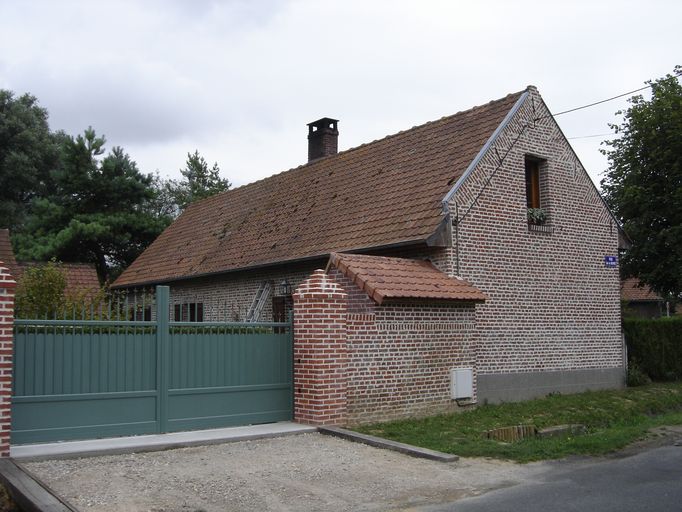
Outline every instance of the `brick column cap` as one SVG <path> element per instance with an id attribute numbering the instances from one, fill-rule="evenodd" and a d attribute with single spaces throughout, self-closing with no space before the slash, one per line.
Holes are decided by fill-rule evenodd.
<path id="1" fill-rule="evenodd" d="M 0 288 L 16 288 L 16 282 L 12 276 L 9 270 L 1 260 L 0 263 Z"/>
<path id="2" fill-rule="evenodd" d="M 327 274 L 323 269 L 318 269 L 296 289 L 293 295 L 293 301 L 299 301 L 309 299 L 347 299 L 347 294 L 331 275 Z"/>

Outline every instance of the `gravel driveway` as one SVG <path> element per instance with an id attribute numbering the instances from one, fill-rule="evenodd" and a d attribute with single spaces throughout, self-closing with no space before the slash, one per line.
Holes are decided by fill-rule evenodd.
<path id="1" fill-rule="evenodd" d="M 515 484 L 542 471 L 543 463 L 522 465 L 486 459 L 465 459 L 449 464 L 420 459 L 314 433 L 271 439 L 168 450 L 168 451 L 24 463 L 25 467 L 82 511 L 197 511 L 216 512 L 249 510 L 268 511 L 303 511 L 413 510 Z"/>

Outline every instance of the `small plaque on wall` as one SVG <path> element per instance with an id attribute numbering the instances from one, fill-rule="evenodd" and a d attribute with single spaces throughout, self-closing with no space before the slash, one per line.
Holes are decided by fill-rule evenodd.
<path id="1" fill-rule="evenodd" d="M 618 260 L 617 256 L 604 256 L 604 263 L 605 267 L 614 268 L 618 266 Z"/>

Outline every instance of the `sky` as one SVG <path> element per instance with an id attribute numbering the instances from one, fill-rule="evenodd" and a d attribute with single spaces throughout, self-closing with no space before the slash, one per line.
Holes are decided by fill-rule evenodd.
<path id="1" fill-rule="evenodd" d="M 679 0 L 553 1 L 309 0 L 140 0 L 136 1 L 0 0 L 0 88 L 35 95 L 50 114 L 50 127 L 76 136 L 89 126 L 107 138 L 107 147 L 122 146 L 143 172 L 157 172 L 164 177 L 179 178 L 188 153 L 197 150 L 211 163 L 218 162 L 222 175 L 237 186 L 304 164 L 307 159 L 307 124 L 324 116 L 339 119 L 339 151 L 493 100 L 534 84 L 553 113 L 608 98 L 643 86 L 646 80 L 662 77 L 682 62 L 682 38 L 679 31 L 682 4 Z M 601 141 L 611 138 L 609 124 L 621 120 L 615 113 L 629 104 L 624 98 L 556 118 L 594 182 L 598 184 L 609 163 L 599 151 Z"/>

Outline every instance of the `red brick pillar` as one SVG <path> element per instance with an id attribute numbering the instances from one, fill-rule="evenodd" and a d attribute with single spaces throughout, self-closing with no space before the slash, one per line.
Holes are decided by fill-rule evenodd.
<path id="1" fill-rule="evenodd" d="M 294 309 L 294 370 L 295 420 L 304 423 L 322 425 L 333 425 L 344 424 L 346 417 L 346 404 L 348 352 L 346 341 L 346 327 L 347 295 L 339 284 L 322 270 L 318 270 L 293 293 Z"/>
<path id="2" fill-rule="evenodd" d="M 14 310 L 14 296 L 16 283 L 3 263 L 0 261 L 0 457 L 8 457 L 10 452 L 11 408 L 12 384 L 13 330 Z"/>

